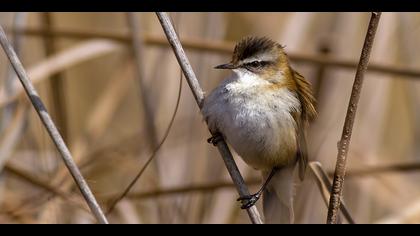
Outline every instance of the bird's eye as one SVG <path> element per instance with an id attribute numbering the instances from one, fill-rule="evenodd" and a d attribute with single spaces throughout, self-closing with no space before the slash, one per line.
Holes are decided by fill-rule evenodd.
<path id="1" fill-rule="evenodd" d="M 269 64 L 269 62 L 265 61 L 252 61 L 254 62 L 250 62 L 243 65 L 243 67 L 250 71 L 255 72 L 258 70 L 262 69 L 265 66 Z"/>
<path id="2" fill-rule="evenodd" d="M 250 63 L 249 62 L 250 66 L 255 67 L 259 67 L 263 64 L 259 61 L 254 61 Z"/>

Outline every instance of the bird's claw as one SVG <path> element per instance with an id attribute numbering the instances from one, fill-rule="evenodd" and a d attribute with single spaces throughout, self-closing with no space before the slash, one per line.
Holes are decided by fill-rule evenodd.
<path id="1" fill-rule="evenodd" d="M 217 143 L 222 140 L 222 138 L 221 134 L 217 133 L 218 134 L 215 134 L 211 137 L 207 139 L 207 142 L 213 144 L 215 146 L 217 146 Z"/>
<path id="2" fill-rule="evenodd" d="M 237 201 L 241 201 L 242 204 L 241 209 L 247 209 L 251 207 L 256 204 L 256 203 L 259 199 L 261 195 L 260 193 L 257 193 L 255 194 L 243 196 L 238 198 Z"/>

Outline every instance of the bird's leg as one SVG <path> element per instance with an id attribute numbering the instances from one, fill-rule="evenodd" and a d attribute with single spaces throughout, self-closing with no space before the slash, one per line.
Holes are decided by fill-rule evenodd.
<path id="1" fill-rule="evenodd" d="M 217 146 L 217 143 L 223 139 L 222 135 L 220 133 L 216 133 L 214 134 L 213 135 L 213 136 L 207 139 L 208 144 L 209 143 L 211 143 L 215 146 Z"/>
<path id="2" fill-rule="evenodd" d="M 242 204 L 241 209 L 247 209 L 254 205 L 258 201 L 261 196 L 263 192 L 266 188 L 272 178 L 279 168 L 275 167 L 274 167 L 260 189 L 254 194 L 244 196 L 237 199 L 237 201 L 241 201 Z"/>

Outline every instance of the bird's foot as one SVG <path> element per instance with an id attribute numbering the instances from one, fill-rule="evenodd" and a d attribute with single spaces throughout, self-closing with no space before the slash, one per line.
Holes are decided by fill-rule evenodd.
<path id="1" fill-rule="evenodd" d="M 257 192 L 257 193 L 249 195 L 248 195 L 241 197 L 238 198 L 237 201 L 241 201 L 242 204 L 241 209 L 247 209 L 251 207 L 256 204 L 256 203 L 259 199 L 261 196 L 261 192 Z"/>
<path id="2" fill-rule="evenodd" d="M 212 137 L 211 137 L 207 139 L 208 144 L 209 143 L 211 143 L 215 146 L 217 146 L 217 143 L 223 139 L 222 135 L 219 133 L 214 134 Z"/>

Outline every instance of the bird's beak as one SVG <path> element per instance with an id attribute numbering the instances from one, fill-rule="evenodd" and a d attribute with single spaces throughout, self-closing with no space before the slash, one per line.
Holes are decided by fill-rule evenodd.
<path id="1" fill-rule="evenodd" d="M 225 64 L 219 65 L 213 68 L 217 69 L 234 69 L 236 68 L 232 63 L 229 63 Z"/>

